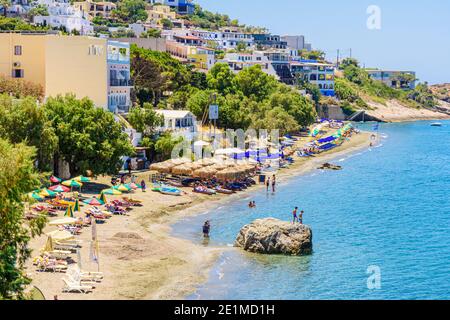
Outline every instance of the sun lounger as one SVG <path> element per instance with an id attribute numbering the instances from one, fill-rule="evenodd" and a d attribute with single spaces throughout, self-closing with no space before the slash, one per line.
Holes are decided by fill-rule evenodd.
<path id="1" fill-rule="evenodd" d="M 85 293 L 92 292 L 92 286 L 86 285 L 80 284 L 82 283 L 77 283 L 65 278 L 62 278 L 62 279 L 64 283 L 63 292 L 74 292 Z"/>

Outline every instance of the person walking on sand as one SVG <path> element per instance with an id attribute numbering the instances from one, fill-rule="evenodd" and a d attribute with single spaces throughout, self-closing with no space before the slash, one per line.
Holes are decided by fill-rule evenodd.
<path id="1" fill-rule="evenodd" d="M 141 183 L 141 187 L 143 192 L 146 192 L 146 184 L 144 180 L 142 180 Z"/>
<path id="2" fill-rule="evenodd" d="M 299 215 L 299 223 L 302 224 L 303 224 L 303 217 L 304 211 L 302 210 Z"/>
<path id="3" fill-rule="evenodd" d="M 211 226 L 209 222 L 210 221 L 206 221 L 203 226 L 203 232 L 204 238 L 209 238 L 210 236 L 210 230 Z"/>
<path id="4" fill-rule="evenodd" d="M 268 177 L 266 181 L 266 189 L 268 193 L 270 186 L 270 177 Z"/>
<path id="5" fill-rule="evenodd" d="M 275 193 L 276 180 L 275 173 L 272 177 L 272 192 Z"/>
<path id="6" fill-rule="evenodd" d="M 298 220 L 297 215 L 298 207 L 295 207 L 295 208 L 292 213 L 293 215 L 293 222 L 291 223 L 296 224 L 294 223 L 299 221 Z"/>

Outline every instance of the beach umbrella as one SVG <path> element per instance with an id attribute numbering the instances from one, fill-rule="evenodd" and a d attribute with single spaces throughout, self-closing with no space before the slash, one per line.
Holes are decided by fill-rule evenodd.
<path id="1" fill-rule="evenodd" d="M 35 192 L 30 192 L 29 194 L 28 192 L 28 197 L 31 199 L 38 200 L 36 201 L 40 201 L 44 200 L 42 196 L 41 196 Z"/>
<path id="2" fill-rule="evenodd" d="M 100 198 L 100 199 L 103 203 L 107 203 L 107 201 L 106 197 L 104 193 L 101 193 Z"/>
<path id="3" fill-rule="evenodd" d="M 111 188 L 109 189 L 104 189 L 101 193 L 101 194 L 114 195 L 121 195 L 122 193 L 122 192 L 116 189 Z"/>
<path id="4" fill-rule="evenodd" d="M 139 185 L 135 183 L 130 183 L 128 184 L 127 184 L 130 188 L 134 190 L 143 188 Z"/>
<path id="5" fill-rule="evenodd" d="M 62 185 L 73 188 L 73 187 L 80 188 L 84 185 L 82 183 L 77 181 L 73 179 L 70 180 L 67 180 L 63 182 L 62 181 Z"/>
<path id="6" fill-rule="evenodd" d="M 74 237 L 71 233 L 65 230 L 56 230 L 46 234 L 49 238 L 50 236 L 52 240 L 59 241 L 65 241 L 73 239 Z"/>
<path id="7" fill-rule="evenodd" d="M 53 246 L 53 241 L 51 236 L 48 236 L 47 242 L 46 243 L 43 249 L 41 249 L 45 252 L 50 252 L 54 251 Z"/>
<path id="8" fill-rule="evenodd" d="M 75 224 L 77 221 L 77 219 L 69 217 L 65 217 L 65 218 L 58 219 L 50 222 L 49 225 L 57 226 L 58 225 L 66 225 Z"/>
<path id="9" fill-rule="evenodd" d="M 79 199 L 76 199 L 75 203 L 73 207 L 73 211 L 75 212 L 79 212 L 80 210 Z"/>
<path id="10" fill-rule="evenodd" d="M 89 205 L 97 206 L 104 205 L 104 202 L 99 199 L 98 199 L 94 197 L 95 198 L 91 198 L 89 199 L 83 200 L 83 202 Z"/>
<path id="11" fill-rule="evenodd" d="M 81 175 L 72 179 L 78 182 L 85 183 L 85 182 L 89 182 L 92 181 L 88 178 Z"/>
<path id="12" fill-rule="evenodd" d="M 64 216 L 67 217 L 73 218 L 74 217 L 73 206 L 71 205 L 70 204 L 67 208 L 65 213 Z"/>
<path id="13" fill-rule="evenodd" d="M 56 195 L 56 193 L 48 189 L 44 188 L 45 189 L 42 189 L 39 193 L 40 196 L 47 197 L 55 197 Z"/>
<path id="14" fill-rule="evenodd" d="M 50 177 L 50 182 L 53 183 L 57 184 L 61 182 L 62 180 L 59 178 L 53 175 Z"/>
<path id="15" fill-rule="evenodd" d="M 128 186 L 124 184 L 120 184 L 122 185 L 114 186 L 113 189 L 123 192 L 130 192 L 132 189 Z"/>
<path id="16" fill-rule="evenodd" d="M 59 184 L 57 185 L 56 185 L 49 187 L 49 190 L 60 193 L 65 192 L 69 192 L 70 190 L 71 189 L 67 187 L 60 184 Z"/>

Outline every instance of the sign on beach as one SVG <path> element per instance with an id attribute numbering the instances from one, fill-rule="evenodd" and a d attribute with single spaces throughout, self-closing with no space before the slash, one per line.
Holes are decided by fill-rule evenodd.
<path id="1" fill-rule="evenodd" d="M 219 106 L 217 105 L 210 105 L 209 108 L 209 120 L 218 120 L 219 116 Z"/>

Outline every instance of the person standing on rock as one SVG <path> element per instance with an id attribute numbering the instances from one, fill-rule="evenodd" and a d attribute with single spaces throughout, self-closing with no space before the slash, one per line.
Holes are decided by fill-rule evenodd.
<path id="1" fill-rule="evenodd" d="M 295 207 L 294 211 L 292 212 L 293 216 L 293 222 L 291 223 L 296 224 L 294 223 L 299 221 L 298 220 L 297 215 L 298 207 Z"/>
<path id="2" fill-rule="evenodd" d="M 299 215 L 299 223 L 302 224 L 303 224 L 303 217 L 304 211 L 302 210 Z"/>

